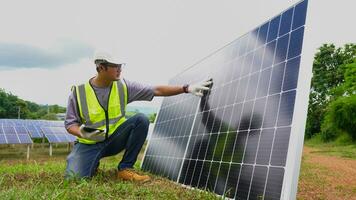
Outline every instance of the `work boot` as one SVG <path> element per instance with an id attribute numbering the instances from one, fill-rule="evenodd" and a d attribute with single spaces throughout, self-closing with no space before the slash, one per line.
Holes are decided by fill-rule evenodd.
<path id="1" fill-rule="evenodd" d="M 142 183 L 147 182 L 151 180 L 149 176 L 147 175 L 140 175 L 136 173 L 133 169 L 126 168 L 118 171 L 117 176 L 119 179 L 131 181 L 138 182 Z"/>

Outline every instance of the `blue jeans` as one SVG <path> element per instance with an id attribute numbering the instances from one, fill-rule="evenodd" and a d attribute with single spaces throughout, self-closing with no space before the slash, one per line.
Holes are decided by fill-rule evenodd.
<path id="1" fill-rule="evenodd" d="M 122 159 L 118 165 L 118 169 L 132 168 L 137 159 L 137 157 L 147 137 L 149 122 L 148 118 L 142 114 L 137 114 L 128 119 L 122 124 L 115 131 L 107 140 L 94 144 L 88 144 L 76 143 L 72 151 L 67 158 L 67 166 L 65 172 L 65 179 L 76 177 L 81 178 L 86 177 L 92 177 L 98 168 L 100 159 L 104 157 L 116 155 L 125 149 L 126 150 Z"/>

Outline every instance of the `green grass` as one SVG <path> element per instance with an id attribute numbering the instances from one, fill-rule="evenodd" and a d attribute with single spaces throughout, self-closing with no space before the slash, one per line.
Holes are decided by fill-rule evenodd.
<path id="1" fill-rule="evenodd" d="M 311 199 L 309 192 L 312 191 L 318 194 L 318 199 L 327 199 L 325 193 L 319 191 L 324 191 L 324 189 L 328 187 L 327 183 L 324 178 L 321 174 L 326 173 L 328 172 L 326 168 L 322 166 L 311 163 L 306 162 L 307 157 L 303 156 L 301 165 L 301 169 L 299 178 L 298 191 L 297 200 L 306 200 Z"/>
<path id="2" fill-rule="evenodd" d="M 356 159 L 356 143 L 351 142 L 351 138 L 350 137 L 346 135 L 342 135 L 338 137 L 335 141 L 328 142 L 326 143 L 322 141 L 320 135 L 317 135 L 312 138 L 308 140 L 305 141 L 305 145 L 311 147 L 318 149 L 313 153 L 318 153 L 332 156 L 336 156 L 346 158 Z"/>
<path id="3" fill-rule="evenodd" d="M 150 175 L 153 179 L 151 182 L 143 184 L 120 181 L 116 179 L 116 170 L 117 163 L 121 160 L 122 154 L 112 157 L 106 158 L 101 160 L 99 174 L 91 180 L 65 181 L 63 177 L 65 166 L 65 159 L 68 152 L 66 145 L 61 145 L 53 149 L 53 157 L 48 157 L 48 147 L 41 147 L 37 145 L 34 149 L 31 149 L 31 158 L 28 162 L 24 159 L 26 154 L 26 148 L 22 146 L 4 146 L 0 147 L 0 199 L 67 199 L 219 199 L 215 194 L 201 191 L 188 189 L 161 177 Z M 135 164 L 135 168 L 139 168 L 140 160 Z M 142 151 L 139 157 L 142 158 Z"/>

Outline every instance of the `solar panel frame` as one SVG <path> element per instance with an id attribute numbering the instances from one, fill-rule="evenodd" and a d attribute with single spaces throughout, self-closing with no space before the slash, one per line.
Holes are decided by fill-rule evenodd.
<path id="1" fill-rule="evenodd" d="M 307 0 L 294 5 L 296 9 L 288 9 L 253 31 L 242 36 L 239 40 L 239 49 L 235 51 L 242 59 L 237 63 L 252 66 L 256 62 L 261 64 L 261 76 L 265 77 L 258 87 L 263 86 L 267 79 L 277 80 L 279 84 L 271 85 L 269 91 L 265 94 L 258 90 L 254 90 L 253 83 L 257 80 L 257 76 L 253 77 L 247 75 L 256 72 L 257 68 L 249 67 L 243 67 L 236 73 L 236 67 L 231 74 L 225 73 L 224 80 L 233 80 L 237 78 L 243 81 L 235 82 L 239 85 L 238 89 L 229 86 L 225 92 L 236 91 L 245 95 L 237 98 L 241 112 L 237 117 L 245 115 L 257 109 L 271 109 L 265 114 L 274 113 L 274 115 L 268 116 L 269 121 L 264 122 L 265 116 L 260 121 L 257 115 L 252 114 L 244 121 L 240 120 L 237 131 L 245 134 L 240 145 L 244 144 L 243 148 L 255 146 L 253 151 L 247 151 L 251 154 L 244 154 L 240 161 L 247 161 L 246 165 L 233 164 L 238 168 L 240 181 L 250 180 L 246 183 L 249 189 L 246 197 L 246 190 L 244 185 L 239 186 L 243 192 L 239 193 L 237 197 L 244 198 L 255 195 L 260 189 L 253 187 L 252 193 L 250 185 L 256 185 L 256 182 L 262 182 L 254 176 L 255 171 L 265 177 L 265 190 L 264 194 L 267 199 L 275 197 L 270 184 L 277 184 L 270 179 L 272 173 L 281 185 L 278 198 L 285 199 L 294 199 L 297 189 L 289 186 L 296 185 L 298 178 L 303 137 L 298 135 L 304 132 L 307 103 L 311 73 L 310 60 L 301 58 L 303 40 L 304 26 L 306 15 Z M 193 166 L 202 166 L 206 164 L 211 169 L 218 169 L 218 173 L 226 170 L 227 166 L 223 163 L 225 152 L 211 153 L 210 158 L 220 158 L 219 163 L 213 160 L 205 163 L 192 159 Z M 213 95 L 214 87 L 210 95 L 212 99 L 212 108 L 223 117 L 227 108 L 219 109 L 223 106 L 232 102 L 229 98 L 218 101 L 220 95 Z M 272 164 L 281 166 L 269 166 L 266 173 L 266 167 L 256 165 L 251 169 L 247 163 L 254 161 L 266 165 L 266 161 L 259 153 L 267 149 Z M 259 53 L 251 53 L 250 49 L 256 49 L 260 52 L 268 53 L 266 49 L 271 48 L 276 49 L 277 55 L 273 55 L 273 59 L 253 60 L 255 56 L 259 57 Z M 253 39 L 252 34 L 257 34 L 268 41 L 265 50 Z M 177 182 L 187 183 L 200 186 L 205 184 L 191 180 L 196 168 L 192 171 L 187 180 L 179 180 L 180 174 Z M 264 134 L 274 134 L 272 140 L 263 141 L 260 148 L 259 141 Z M 220 187 L 215 176 L 212 182 L 216 184 L 210 187 L 216 192 Z M 222 126 L 222 122 L 213 122 L 212 128 L 219 130 Z M 224 192 L 232 177 L 228 173 L 225 177 L 226 181 Z M 282 152 L 275 151 L 278 147 L 286 150 L 285 143 L 289 143 L 289 149 Z M 278 26 L 276 31 L 265 28 L 268 22 L 273 27 Z M 247 102 L 255 97 L 263 97 L 258 101 Z M 262 132 L 251 131 L 248 127 L 255 129 L 262 128 Z M 146 150 L 143 165 L 145 169 L 146 155 L 150 150 Z M 290 138 L 296 138 L 296 144 L 291 143 Z M 161 114 L 159 110 L 156 121 L 159 121 Z M 224 83 L 214 81 L 214 85 L 220 85 Z M 193 140 L 195 144 L 197 136 L 191 135 Z M 295 65 L 299 65 L 297 71 L 293 71 Z M 229 134 L 229 129 L 226 134 L 225 145 Z M 302 14 L 293 12 L 296 10 L 303 11 Z M 286 45 L 286 41 L 290 41 L 293 37 L 291 44 Z M 226 116 L 233 115 L 228 110 Z M 292 20 L 291 15 L 295 17 L 298 20 Z M 308 74 L 305 76 L 298 76 L 298 74 Z M 269 65 L 277 65 L 270 69 Z M 302 113 L 296 115 L 295 110 Z M 289 107 L 294 107 L 290 113 Z M 199 176 L 199 181 L 205 182 Z M 233 77 L 238 73 L 240 77 Z M 236 65 L 230 63 L 229 67 Z M 222 137 L 216 133 L 217 138 Z M 289 77 L 285 78 L 285 72 Z M 287 131 L 290 135 L 284 135 Z M 270 144 L 273 147 L 267 148 Z M 280 41 L 275 39 L 280 37 Z M 289 50 L 285 52 L 287 46 Z M 199 151 L 202 144 L 200 142 Z M 217 139 L 214 145 L 218 143 Z M 188 141 L 187 150 L 189 145 Z"/>

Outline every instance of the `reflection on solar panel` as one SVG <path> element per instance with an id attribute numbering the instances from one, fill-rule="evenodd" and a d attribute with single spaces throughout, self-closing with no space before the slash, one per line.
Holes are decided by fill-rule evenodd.
<path id="1" fill-rule="evenodd" d="M 288 158 L 287 153 L 301 150 L 302 146 L 291 145 L 290 141 L 292 129 L 297 130 L 299 123 L 294 119 L 297 92 L 306 92 L 307 87 L 297 89 L 307 5 L 307 0 L 294 6 L 243 36 L 190 68 L 169 82 L 173 85 L 180 85 L 203 80 L 212 77 L 214 82 L 211 92 L 200 99 L 191 95 L 183 95 L 165 98 L 163 102 L 157 118 L 155 127 L 147 148 L 142 166 L 144 170 L 167 177 L 182 184 L 207 190 L 236 199 L 294 199 L 296 190 L 297 170 L 300 163 L 294 162 L 298 158 Z M 303 131 L 292 135 L 296 137 L 303 137 Z M 291 160 L 287 165 L 287 160 Z"/>

